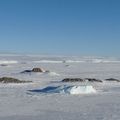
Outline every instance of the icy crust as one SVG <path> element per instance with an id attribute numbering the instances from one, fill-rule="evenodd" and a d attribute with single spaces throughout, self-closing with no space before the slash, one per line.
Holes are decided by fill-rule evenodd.
<path id="1" fill-rule="evenodd" d="M 85 94 L 96 93 L 96 90 L 92 87 L 94 86 L 73 86 L 72 88 L 71 86 L 69 90 L 68 88 L 68 93 L 71 94 Z"/>
<path id="2" fill-rule="evenodd" d="M 69 86 L 63 85 L 65 86 L 59 86 L 55 87 L 53 86 L 49 86 L 43 89 L 30 90 L 30 92 L 41 93 L 57 93 L 70 94 L 74 94 L 72 95 L 79 94 L 87 94 L 96 93 L 96 90 L 92 87 L 94 86 Z"/>

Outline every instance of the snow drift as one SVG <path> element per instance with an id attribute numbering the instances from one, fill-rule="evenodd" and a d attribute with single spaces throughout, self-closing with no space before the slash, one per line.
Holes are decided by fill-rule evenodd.
<path id="1" fill-rule="evenodd" d="M 92 87 L 94 86 L 69 86 L 63 85 L 65 86 L 59 86 L 55 87 L 53 86 L 49 86 L 43 89 L 29 90 L 30 92 L 41 93 L 56 93 L 71 94 L 85 94 L 96 93 L 96 90 Z"/>
<path id="2" fill-rule="evenodd" d="M 51 76 L 60 76 L 58 73 L 54 72 L 49 72 L 47 73 Z"/>
<path id="3" fill-rule="evenodd" d="M 38 61 L 32 61 L 35 63 L 62 63 L 62 61 L 49 60 L 42 60 Z"/>
<path id="4" fill-rule="evenodd" d="M 18 62 L 19 61 L 9 60 L 10 61 L 4 60 L 0 60 L 0 64 L 17 64 Z"/>
<path id="5" fill-rule="evenodd" d="M 109 59 L 111 60 L 107 59 L 109 60 L 105 59 L 92 59 L 91 62 L 94 63 L 120 63 L 120 61 L 118 60 L 113 60 Z"/>

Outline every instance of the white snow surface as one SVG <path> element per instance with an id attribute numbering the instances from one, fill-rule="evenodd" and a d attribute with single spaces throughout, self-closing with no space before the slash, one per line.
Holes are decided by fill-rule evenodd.
<path id="1" fill-rule="evenodd" d="M 17 78 L 21 80 L 28 80 L 33 81 L 33 83 L 19 84 L 6 84 L 0 83 L 0 120 L 120 120 L 120 82 L 105 82 L 104 79 L 113 78 L 120 79 L 120 63 L 118 58 L 91 57 L 80 57 L 72 56 L 74 57 L 58 56 L 47 56 L 17 55 L 0 55 L 0 61 L 6 61 L 7 65 L 11 61 L 18 61 L 8 67 L 6 66 L 0 66 L 0 77 L 4 77 L 4 76 Z M 70 78 L 94 78 L 99 79 L 104 81 L 103 83 L 99 83 L 81 82 L 83 83 L 75 82 L 70 83 L 60 82 L 65 78 Z M 21 74 L 22 71 L 26 70 L 30 70 L 35 67 L 43 68 L 51 72 L 45 73 L 41 73 Z M 30 92 L 33 90 L 41 90 L 50 86 L 56 88 L 56 92 L 54 88 L 54 90 L 48 94 L 47 92 L 38 93 L 36 92 Z M 46 62 L 33 62 L 36 61 L 40 61 L 42 60 L 49 60 Z M 6 62 L 0 62 L 2 65 Z M 56 62 L 55 61 L 63 61 L 61 62 Z M 47 62 L 49 61 L 54 61 L 54 62 Z M 85 61 L 83 62 L 78 62 L 79 61 Z M 64 61 L 68 61 L 68 62 L 62 62 Z M 78 61 L 74 63 L 73 61 Z M 72 62 L 69 61 L 70 59 Z"/>

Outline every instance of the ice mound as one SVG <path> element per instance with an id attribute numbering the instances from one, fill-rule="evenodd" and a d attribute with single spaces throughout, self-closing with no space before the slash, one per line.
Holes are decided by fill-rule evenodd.
<path id="1" fill-rule="evenodd" d="M 96 90 L 92 87 L 94 86 L 69 86 L 63 85 L 65 86 L 59 86 L 55 87 L 53 86 L 49 86 L 43 89 L 29 90 L 30 92 L 43 93 L 57 93 L 70 94 L 74 94 L 72 95 L 79 94 L 87 94 L 96 93 Z"/>
<path id="2" fill-rule="evenodd" d="M 51 76 L 60 76 L 58 73 L 54 72 L 49 72 L 47 73 Z"/>
<path id="3" fill-rule="evenodd" d="M 69 93 L 70 94 L 83 94 L 96 93 L 96 90 L 92 87 L 94 86 L 71 86 L 68 90 L 67 88 L 65 92 Z"/>

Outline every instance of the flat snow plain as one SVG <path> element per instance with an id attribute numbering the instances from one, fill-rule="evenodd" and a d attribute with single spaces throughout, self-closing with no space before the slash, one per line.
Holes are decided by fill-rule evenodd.
<path id="1" fill-rule="evenodd" d="M 120 79 L 120 63 L 118 59 L 95 58 L 85 57 L 81 58 L 77 57 L 46 56 L 14 55 L 0 55 L 0 61 L 2 61 L 0 64 L 0 77 L 4 76 L 17 78 L 21 80 L 28 80 L 33 81 L 33 83 L 17 84 L 6 84 L 0 83 L 0 120 L 120 120 L 120 82 L 105 82 L 104 79 L 113 78 Z M 72 86 L 79 86 L 84 85 L 93 86 L 97 92 L 92 94 L 82 94 L 74 95 L 62 93 L 48 93 L 30 92 L 30 90 L 42 89 L 49 86 L 65 86 L 63 85 Z M 70 78 L 95 78 L 100 79 L 104 81 L 103 83 L 64 83 L 60 82 L 65 78 Z M 41 73 L 21 74 L 22 71 L 31 69 L 34 67 L 40 67 L 46 70 L 50 70 L 50 73 Z"/>

